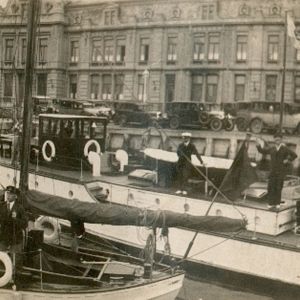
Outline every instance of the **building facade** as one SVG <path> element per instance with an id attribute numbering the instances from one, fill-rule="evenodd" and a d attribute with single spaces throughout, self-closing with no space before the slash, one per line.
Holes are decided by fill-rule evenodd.
<path id="1" fill-rule="evenodd" d="M 175 101 L 192 101 L 216 103 L 243 101 L 280 101 L 281 97 L 285 35 L 285 12 L 289 11 L 295 21 L 300 23 L 300 2 L 293 0 L 171 0 L 121 0 L 117 1 L 87 0 L 65 2 L 61 0 L 43 0 L 36 47 L 36 72 L 33 87 L 33 94 L 59 98 L 94 99 L 112 101 L 121 101 L 130 100 L 154 103 L 158 108 L 163 109 L 166 102 Z M 1 62 L 0 86 L 1 104 L 21 101 L 23 97 L 26 44 L 26 0 L 15 0 L 0 11 L 1 50 L 0 54 Z M 286 64 L 284 98 L 286 102 L 300 103 L 300 50 L 296 51 L 288 38 L 286 44 Z"/>

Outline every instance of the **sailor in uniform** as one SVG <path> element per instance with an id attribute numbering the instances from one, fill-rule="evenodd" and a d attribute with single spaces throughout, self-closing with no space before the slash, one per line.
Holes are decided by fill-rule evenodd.
<path id="1" fill-rule="evenodd" d="M 282 190 L 287 167 L 288 163 L 291 163 L 298 156 L 283 143 L 283 135 L 280 133 L 276 133 L 274 136 L 274 140 L 275 146 L 270 147 L 265 145 L 262 147 L 257 139 L 257 149 L 260 153 L 265 154 L 269 154 L 271 157 L 271 167 L 268 184 L 268 209 L 280 209 L 281 198 L 281 194 Z"/>
<path id="2" fill-rule="evenodd" d="M 192 170 L 192 166 L 191 157 L 194 153 L 198 159 L 203 166 L 203 161 L 195 146 L 191 141 L 191 133 L 187 132 L 183 132 L 185 133 L 182 133 L 183 142 L 179 144 L 179 145 L 177 149 L 178 160 L 176 168 L 177 170 L 177 175 L 179 183 L 179 190 L 177 190 L 176 194 L 181 194 L 186 195 L 187 193 L 186 188 L 187 182 L 190 176 Z"/>

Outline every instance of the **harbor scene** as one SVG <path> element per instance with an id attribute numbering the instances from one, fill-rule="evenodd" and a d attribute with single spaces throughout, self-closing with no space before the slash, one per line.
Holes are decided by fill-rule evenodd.
<path id="1" fill-rule="evenodd" d="M 0 0 L 0 299 L 11 300 L 51 299 L 212 300 L 287 300 L 300 298 L 300 3 L 293 0 L 167 0 Z"/>

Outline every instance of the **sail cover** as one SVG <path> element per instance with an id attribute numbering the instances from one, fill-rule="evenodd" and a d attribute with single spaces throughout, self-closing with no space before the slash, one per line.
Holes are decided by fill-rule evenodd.
<path id="1" fill-rule="evenodd" d="M 183 214 L 162 210 L 155 211 L 149 210 L 146 211 L 135 207 L 125 206 L 108 202 L 109 203 L 96 203 L 85 202 L 75 199 L 68 199 L 43 193 L 36 191 L 26 191 L 25 197 L 30 209 L 39 214 L 51 216 L 75 222 L 78 221 L 89 223 L 95 223 L 113 225 L 125 225 L 157 227 L 182 227 L 195 230 L 226 232 L 234 232 L 245 228 L 246 222 L 240 219 L 234 219 L 218 216 L 195 216 L 187 214 Z"/>

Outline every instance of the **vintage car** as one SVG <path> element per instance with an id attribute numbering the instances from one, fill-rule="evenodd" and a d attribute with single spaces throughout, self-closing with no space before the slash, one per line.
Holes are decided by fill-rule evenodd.
<path id="1" fill-rule="evenodd" d="M 133 125 L 150 126 L 156 126 L 158 125 L 163 126 L 166 119 L 164 114 L 160 111 L 154 109 L 153 104 L 149 103 L 144 103 L 130 102 L 120 101 L 114 103 L 115 109 L 115 113 L 113 117 L 114 123 L 123 126 L 125 126 L 129 124 Z"/>
<path id="2" fill-rule="evenodd" d="M 113 102 L 109 103 L 104 101 L 90 100 L 92 101 L 88 101 L 89 105 L 84 105 L 83 109 L 83 113 L 84 115 L 97 116 L 107 117 L 108 119 L 109 120 L 113 118 L 113 116 L 115 113 L 113 106 Z"/>
<path id="3" fill-rule="evenodd" d="M 34 115 L 38 115 L 42 113 L 54 113 L 58 112 L 55 102 L 56 100 L 50 97 L 46 96 L 34 96 L 32 97 L 33 103 L 33 109 Z"/>
<path id="4" fill-rule="evenodd" d="M 234 122 L 221 110 L 219 105 L 214 103 L 204 103 L 188 101 L 178 101 L 167 103 L 166 108 L 166 112 L 168 117 L 169 123 L 169 128 L 176 129 L 181 127 L 185 127 L 208 128 L 217 131 L 221 130 L 223 128 L 227 130 L 232 130 L 234 127 Z"/>
<path id="5" fill-rule="evenodd" d="M 236 121 L 238 130 L 247 130 L 248 127 L 251 132 L 258 134 L 265 130 L 270 130 L 274 131 L 278 130 L 280 121 L 280 116 L 281 106 L 279 102 L 254 101 L 244 105 L 244 109 L 240 109 L 237 113 Z M 295 104 L 287 103 L 283 103 L 283 112 L 282 129 L 290 133 L 300 133 L 300 106 Z"/>

